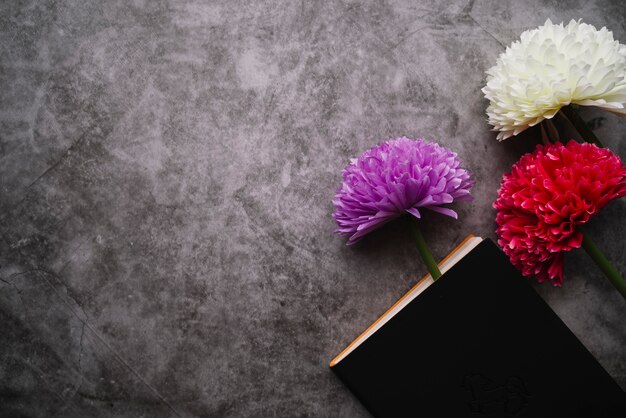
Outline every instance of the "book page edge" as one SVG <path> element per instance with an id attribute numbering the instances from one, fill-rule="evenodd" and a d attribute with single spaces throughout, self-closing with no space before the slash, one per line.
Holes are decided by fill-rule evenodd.
<path id="1" fill-rule="evenodd" d="M 422 289 L 413 297 L 416 297 L 433 283 L 434 283 L 430 274 L 426 274 L 388 309 L 381 315 L 355 339 L 330 362 L 329 367 L 333 367 L 349 354 L 356 346 L 360 345 L 370 331 L 379 325 L 381 321 L 385 320 L 385 323 L 394 316 L 387 318 L 385 318 L 418 289 L 421 285 L 427 285 Z M 472 238 L 481 238 L 470 234 L 459 244 L 442 260 L 438 264 L 439 268 L 458 252 L 462 250 L 465 245 L 469 243 Z M 384 326 L 383 322 L 380 326 Z M 448 269 L 452 267 L 453 263 Z"/>

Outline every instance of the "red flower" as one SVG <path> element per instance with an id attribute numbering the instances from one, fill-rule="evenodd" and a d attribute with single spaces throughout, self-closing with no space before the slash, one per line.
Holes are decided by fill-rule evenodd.
<path id="1" fill-rule="evenodd" d="M 513 166 L 512 171 L 504 176 L 493 208 L 498 210 L 496 218 L 498 241 L 513 264 L 526 276 L 535 275 L 539 282 L 549 279 L 556 286 L 562 285 L 563 265 L 563 252 L 580 247 L 582 242 L 582 234 L 577 230 L 577 226 L 584 224 L 604 206 L 612 200 L 626 195 L 626 168 L 617 156 L 609 150 L 589 143 L 578 143 L 572 140 L 565 145 L 558 143 L 543 146 L 538 145 L 534 152 L 526 154 Z"/>

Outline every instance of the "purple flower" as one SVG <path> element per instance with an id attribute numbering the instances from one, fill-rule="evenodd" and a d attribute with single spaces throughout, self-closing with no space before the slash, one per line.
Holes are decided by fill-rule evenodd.
<path id="1" fill-rule="evenodd" d="M 457 154 L 437 144 L 428 142 L 422 139 L 411 139 L 403 137 L 387 141 L 370 149 L 357 159 L 353 159 L 343 172 L 343 182 L 334 199 L 335 211 L 333 217 L 339 226 L 336 232 L 349 237 L 348 244 L 353 244 L 366 234 L 380 227 L 386 223 L 407 213 L 420 218 L 419 208 L 425 208 L 457 219 L 457 212 L 442 206 L 457 200 L 463 201 L 472 200 L 469 189 L 474 185 L 467 170 L 460 168 L 461 161 L 457 158 Z"/>

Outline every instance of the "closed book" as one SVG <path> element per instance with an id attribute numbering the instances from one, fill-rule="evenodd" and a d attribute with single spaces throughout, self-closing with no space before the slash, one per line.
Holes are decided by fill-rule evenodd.
<path id="1" fill-rule="evenodd" d="M 471 236 L 441 264 L 442 276 L 435 282 L 428 276 L 422 280 L 331 362 L 331 368 L 336 374 L 373 415 L 379 417 L 568 417 L 626 417 L 626 394 L 513 266 L 504 254 L 491 240 Z"/>

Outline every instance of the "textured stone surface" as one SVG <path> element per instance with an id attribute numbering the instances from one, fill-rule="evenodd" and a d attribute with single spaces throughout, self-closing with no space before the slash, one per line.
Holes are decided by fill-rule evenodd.
<path id="1" fill-rule="evenodd" d="M 429 216 L 425 230 L 438 259 L 469 233 L 494 238 L 494 212 L 491 208 L 501 176 L 520 155 L 537 143 L 536 130 L 500 144 L 485 122 L 484 72 L 519 33 L 550 18 L 557 21 L 581 17 L 598 26 L 607 25 L 622 43 L 626 42 L 625 8 L 614 1 L 492 1 L 277 1 L 33 1 L 0 2 L 0 416 L 368 416 L 362 407 L 328 370 L 329 360 L 423 275 L 424 268 L 399 221 L 348 249 L 334 233 L 331 199 L 340 182 L 340 170 L 354 156 L 383 139 L 399 135 L 424 136 L 456 150 L 476 176 L 475 202 L 458 206 L 461 222 Z M 534 286 L 619 383 L 626 388 L 626 304 L 584 253 L 577 250 L 567 256 L 565 287 Z M 626 201 L 613 202 L 590 225 L 589 232 L 623 273 L 626 269 L 624 248 Z M 609 147 L 626 159 L 625 120 L 588 109 L 582 113 Z"/>

